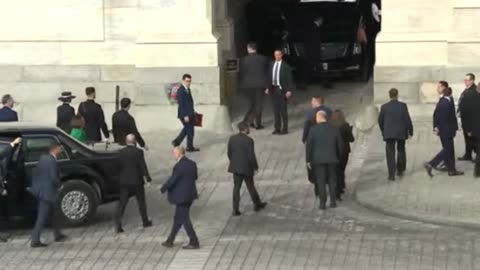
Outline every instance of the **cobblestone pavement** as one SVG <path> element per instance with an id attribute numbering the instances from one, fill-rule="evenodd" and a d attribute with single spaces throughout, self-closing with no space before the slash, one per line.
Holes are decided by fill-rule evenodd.
<path id="1" fill-rule="evenodd" d="M 348 196 L 337 209 L 330 209 L 324 212 L 318 210 L 311 186 L 306 180 L 303 147 L 300 143 L 301 121 L 304 108 L 308 107 L 307 102 L 300 102 L 302 95 L 298 95 L 297 106 L 289 106 L 292 120 L 291 135 L 279 137 L 271 137 L 269 129 L 260 132 L 252 131 L 261 168 L 256 180 L 260 194 L 269 204 L 263 212 L 253 213 L 248 193 L 243 192 L 241 206 L 243 213 L 241 217 L 231 217 L 231 199 L 232 183 L 231 176 L 226 173 L 225 145 L 227 136 L 198 132 L 198 145 L 203 151 L 190 156 L 198 161 L 200 172 L 199 186 L 200 198 L 193 206 L 193 221 L 203 247 L 196 251 L 181 250 L 181 243 L 186 241 L 183 231 L 179 237 L 174 249 L 166 249 L 160 245 L 168 233 L 171 223 L 173 210 L 156 188 L 167 178 L 173 163 L 170 158 L 170 142 L 174 134 L 160 134 L 146 136 L 151 148 L 147 154 L 155 185 L 147 191 L 149 211 L 155 226 L 145 230 L 141 228 L 134 200 L 129 204 L 124 221 L 126 233 L 120 236 L 114 235 L 112 226 L 113 204 L 101 206 L 95 220 L 90 226 L 65 230 L 71 238 L 67 242 L 51 244 L 47 249 L 29 249 L 29 231 L 15 230 L 9 243 L 0 245 L 0 269 L 183 269 L 369 269 L 480 269 L 480 256 L 479 239 L 473 231 L 426 224 L 384 216 L 361 207 Z M 335 89 L 325 92 L 331 101 L 354 117 L 361 108 L 363 93 L 367 86 L 352 84 L 339 84 Z M 362 171 L 379 168 L 364 162 L 372 143 L 367 134 L 358 134 L 348 171 L 350 188 L 354 185 Z M 50 243 L 52 236 L 45 234 Z M 265 123 L 270 128 L 271 122 Z"/>
<path id="2" fill-rule="evenodd" d="M 423 168 L 423 163 L 431 159 L 441 148 L 439 139 L 432 131 L 431 121 L 419 121 L 415 123 L 416 135 L 407 143 L 407 173 L 403 178 L 393 182 L 386 181 L 387 174 L 384 147 L 370 147 L 367 163 L 372 167 L 379 166 L 378 170 L 365 170 L 361 177 L 361 184 L 357 190 L 356 195 L 357 200 L 364 205 L 392 215 L 441 224 L 465 226 L 476 228 L 480 228 L 480 201 L 478 194 L 480 187 L 480 182 L 472 176 L 474 164 L 470 162 L 456 162 L 458 169 L 465 172 L 464 176 L 450 178 L 446 173 L 436 172 L 434 178 L 430 179 Z M 456 150 L 457 156 L 463 155 L 464 147 L 463 136 L 459 135 L 456 139 Z M 371 140 L 380 140 L 380 133 L 376 128 L 371 136 Z"/>

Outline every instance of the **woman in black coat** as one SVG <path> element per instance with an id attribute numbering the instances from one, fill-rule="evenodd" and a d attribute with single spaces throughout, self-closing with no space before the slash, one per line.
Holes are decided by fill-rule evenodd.
<path id="1" fill-rule="evenodd" d="M 340 160 L 337 172 L 337 199 L 341 201 L 341 196 L 344 192 L 346 187 L 345 182 L 345 170 L 348 163 L 349 155 L 351 151 L 350 144 L 352 142 L 354 142 L 354 137 L 352 131 L 352 127 L 345 119 L 343 112 L 340 110 L 335 110 L 332 115 L 331 120 L 332 124 L 339 128 L 342 139 L 343 145 L 343 150 L 340 154 Z"/>

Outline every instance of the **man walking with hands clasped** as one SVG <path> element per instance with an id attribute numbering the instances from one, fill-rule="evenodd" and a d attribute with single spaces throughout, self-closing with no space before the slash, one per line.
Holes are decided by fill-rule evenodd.
<path id="1" fill-rule="evenodd" d="M 237 216 L 241 215 L 239 209 L 241 185 L 244 181 L 254 204 L 254 211 L 260 211 L 268 204 L 261 201 L 257 191 L 254 185 L 254 175 L 258 170 L 258 165 L 254 149 L 254 140 L 248 136 L 249 132 L 249 128 L 247 124 L 243 122 L 238 124 L 239 133 L 230 137 L 228 144 L 227 154 L 230 162 L 228 171 L 233 174 L 234 183 L 233 196 L 233 216 Z"/>

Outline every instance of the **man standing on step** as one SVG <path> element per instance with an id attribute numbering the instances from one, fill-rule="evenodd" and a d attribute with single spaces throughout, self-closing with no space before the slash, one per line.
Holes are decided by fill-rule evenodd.
<path id="1" fill-rule="evenodd" d="M 413 125 L 409 113 L 408 108 L 406 104 L 398 100 L 398 89 L 393 88 L 389 91 L 390 101 L 382 105 L 378 119 L 378 124 L 382 133 L 384 140 L 386 143 L 386 156 L 388 171 L 388 180 L 395 181 L 395 173 L 401 177 L 406 169 L 406 156 L 405 143 L 407 139 L 413 135 Z M 397 148 L 397 158 L 395 158 L 395 148 Z"/>
<path id="2" fill-rule="evenodd" d="M 480 178 L 480 156 L 478 153 L 480 150 L 480 125 L 478 121 L 479 121 L 480 117 L 480 89 L 478 86 L 476 90 L 476 91 L 470 95 L 471 102 L 472 108 L 471 127 L 472 125 L 471 135 L 474 139 L 474 141 L 476 144 L 476 149 L 477 153 L 475 161 L 474 177 L 479 178 Z"/>
<path id="3" fill-rule="evenodd" d="M 233 216 L 238 216 L 242 214 L 239 210 L 240 196 L 240 192 L 242 183 L 245 182 L 246 186 L 254 204 L 254 210 L 259 211 L 266 207 L 266 203 L 261 201 L 254 184 L 254 175 L 258 170 L 258 165 L 254 149 L 254 140 L 248 136 L 249 132 L 249 128 L 247 124 L 243 122 L 238 124 L 239 133 L 230 137 L 228 144 L 227 156 L 228 156 L 230 162 L 228 171 L 233 174 L 234 183 L 233 196 Z"/>
<path id="4" fill-rule="evenodd" d="M 272 134 L 277 135 L 283 135 L 288 133 L 288 118 L 287 103 L 291 96 L 294 86 L 291 68 L 283 59 L 283 54 L 282 50 L 278 49 L 274 51 L 274 61 L 271 63 L 269 68 L 270 88 L 266 90 L 266 94 L 271 94 L 274 113 L 274 130 Z"/>
<path id="5" fill-rule="evenodd" d="M 254 42 L 250 42 L 247 46 L 248 55 L 241 59 L 240 63 L 239 74 L 240 89 L 243 91 L 247 98 L 249 103 L 249 108 L 243 120 L 245 122 L 258 130 L 264 128 L 262 125 L 262 118 L 264 94 L 264 90 L 268 85 L 267 80 L 268 59 L 264 56 L 257 53 L 257 44 Z M 255 125 L 253 122 L 255 117 Z"/>
<path id="6" fill-rule="evenodd" d="M 437 87 L 437 91 L 440 96 L 440 98 L 435 109 L 433 117 L 433 129 L 436 135 L 440 138 L 442 149 L 430 162 L 424 164 L 427 174 L 433 178 L 432 169 L 437 167 L 441 162 L 443 162 L 448 172 L 448 176 L 454 176 L 463 175 L 464 173 L 456 170 L 455 161 L 454 138 L 458 129 L 457 116 L 456 118 L 455 106 L 451 97 L 450 96 L 452 91 L 447 82 L 445 81 L 440 81 Z"/>
<path id="7" fill-rule="evenodd" d="M 474 122 L 473 115 L 472 111 L 475 110 L 472 101 L 472 97 L 476 95 L 475 75 L 471 73 L 465 74 L 464 82 L 466 89 L 462 93 L 459 100 L 458 107 L 462 124 L 462 128 L 464 136 L 465 144 L 465 154 L 458 159 L 461 161 L 473 161 L 473 152 L 475 151 L 475 147 L 476 143 L 474 138 L 471 133 L 472 129 L 472 123 Z"/>

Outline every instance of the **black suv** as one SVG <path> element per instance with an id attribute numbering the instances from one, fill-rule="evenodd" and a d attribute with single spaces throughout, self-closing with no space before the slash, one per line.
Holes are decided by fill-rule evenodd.
<path id="1" fill-rule="evenodd" d="M 35 215 L 36 209 L 36 201 L 29 191 L 34 171 L 41 155 L 48 153 L 49 146 L 54 142 L 60 143 L 64 150 L 58 161 L 62 185 L 60 189 L 58 205 L 63 223 L 68 226 L 76 226 L 84 224 L 90 220 L 96 212 L 97 207 L 101 204 L 117 200 L 119 191 L 117 180 L 119 175 L 118 164 L 118 152 L 107 152 L 93 151 L 89 147 L 74 139 L 59 129 L 50 127 L 45 127 L 24 123 L 6 123 L 0 125 L 0 150 L 16 137 L 21 137 L 23 141 L 20 146 L 15 147 L 11 156 L 6 162 L 6 182 L 7 196 L 3 199 L 6 204 L 9 217 L 31 217 Z"/>

